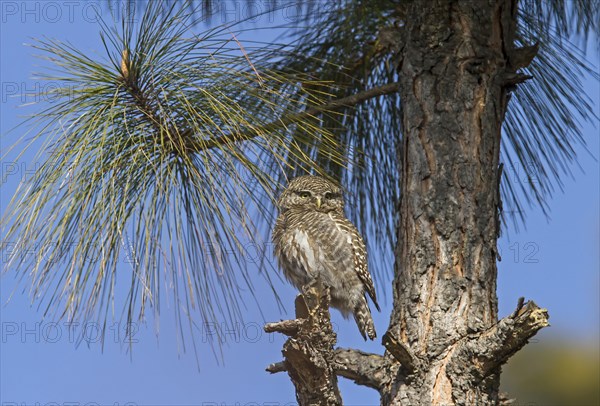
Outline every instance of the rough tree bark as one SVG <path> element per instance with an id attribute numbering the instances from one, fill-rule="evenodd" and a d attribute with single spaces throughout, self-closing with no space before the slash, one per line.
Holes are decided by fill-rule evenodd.
<path id="1" fill-rule="evenodd" d="M 394 382 L 382 391 L 383 404 L 498 404 L 500 362 L 492 369 L 482 360 L 489 351 L 487 337 L 499 334 L 492 330 L 498 319 L 496 288 L 497 270 L 496 266 L 500 203 L 498 190 L 501 174 L 499 162 L 501 128 L 507 103 L 507 86 L 515 84 L 519 79 L 511 60 L 519 57 L 519 50 L 513 49 L 516 15 L 516 2 L 495 0 L 451 1 L 428 1 L 426 13 L 421 2 L 413 2 L 406 19 L 400 72 L 403 107 L 403 137 L 400 214 L 394 286 L 394 303 L 388 335 L 399 340 L 414 361 L 412 369 L 401 368 Z M 501 359 L 502 344 L 491 357 Z M 469 351 L 463 349 L 466 336 L 470 342 Z"/>
<path id="2" fill-rule="evenodd" d="M 548 325 L 548 313 L 531 302 L 520 301 L 514 313 L 498 322 L 496 289 L 500 199 L 498 191 L 501 173 L 499 162 L 501 128 L 508 100 L 508 89 L 529 78 L 517 70 L 527 65 L 535 55 L 538 47 L 514 48 L 516 0 L 410 1 L 403 26 L 398 27 L 402 41 L 399 52 L 403 119 L 403 136 L 401 186 L 392 313 L 388 330 L 383 339 L 385 355 L 365 354 L 355 350 L 336 350 L 329 358 L 332 372 L 379 390 L 382 404 L 429 405 L 492 405 L 501 403 L 498 391 L 500 366 L 540 329 Z M 289 369 L 291 360 L 287 359 L 271 372 Z"/>
<path id="3" fill-rule="evenodd" d="M 336 335 L 333 330 L 330 320 L 329 306 L 330 302 L 329 290 L 322 287 L 318 280 L 317 283 L 305 286 L 302 293 L 296 298 L 296 319 L 266 324 L 265 332 L 280 332 L 292 337 L 285 344 L 282 352 L 285 358 L 283 362 L 270 365 L 266 370 L 273 373 L 283 371 L 287 371 L 296 389 L 296 397 L 301 405 L 336 405 L 341 404 L 341 398 L 337 385 L 337 376 L 333 367 L 335 357 L 334 346 L 336 342 Z"/>

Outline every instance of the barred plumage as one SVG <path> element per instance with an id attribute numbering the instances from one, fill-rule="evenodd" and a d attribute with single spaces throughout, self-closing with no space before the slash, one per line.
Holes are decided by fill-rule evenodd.
<path id="1" fill-rule="evenodd" d="M 273 240 L 275 244 L 275 254 L 286 278 L 298 289 L 311 282 L 319 275 L 323 283 L 330 287 L 332 307 L 337 308 L 345 318 L 352 314 L 364 338 L 374 339 L 376 334 L 370 310 L 364 293 L 369 295 L 379 311 L 376 295 L 371 276 L 368 270 L 367 252 L 364 242 L 357 229 L 344 215 L 344 203 L 341 187 L 320 176 L 301 176 L 291 181 L 278 200 L 279 214 L 273 232 Z"/>

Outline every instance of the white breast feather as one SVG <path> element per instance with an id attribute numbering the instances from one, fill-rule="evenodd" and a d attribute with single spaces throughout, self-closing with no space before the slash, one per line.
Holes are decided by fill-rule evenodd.
<path id="1" fill-rule="evenodd" d="M 306 264 L 309 270 L 316 270 L 317 268 L 316 260 L 314 251 L 309 242 L 307 233 L 301 230 L 295 230 L 293 236 L 295 242 L 299 249 L 299 257 L 305 257 L 307 262 Z"/>

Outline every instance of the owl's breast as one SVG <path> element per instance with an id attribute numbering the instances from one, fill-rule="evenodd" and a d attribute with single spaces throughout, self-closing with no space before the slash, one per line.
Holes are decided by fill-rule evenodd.
<path id="1" fill-rule="evenodd" d="M 299 289 L 313 280 L 319 275 L 324 283 L 332 288 L 332 293 L 344 287 L 340 286 L 344 280 L 339 278 L 343 273 L 353 270 L 352 249 L 350 237 L 344 229 L 337 226 L 334 218 L 327 213 L 313 212 L 302 213 L 287 213 L 279 218 L 274 229 L 273 238 L 275 245 L 275 253 L 286 278 Z"/>

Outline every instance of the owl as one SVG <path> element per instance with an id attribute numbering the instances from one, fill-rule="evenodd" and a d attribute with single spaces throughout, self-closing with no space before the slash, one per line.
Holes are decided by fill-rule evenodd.
<path id="1" fill-rule="evenodd" d="M 363 240 L 355 226 L 345 217 L 342 190 L 338 185 L 322 177 L 308 175 L 292 179 L 277 201 L 279 212 L 273 231 L 274 252 L 286 278 L 299 290 L 304 286 L 319 277 L 324 285 L 330 288 L 331 306 L 339 310 L 346 319 L 352 314 L 364 339 L 368 336 L 372 341 L 376 336 L 372 315 L 365 294 L 369 295 L 375 306 L 379 310 L 372 278 L 368 270 L 366 248 Z"/>

